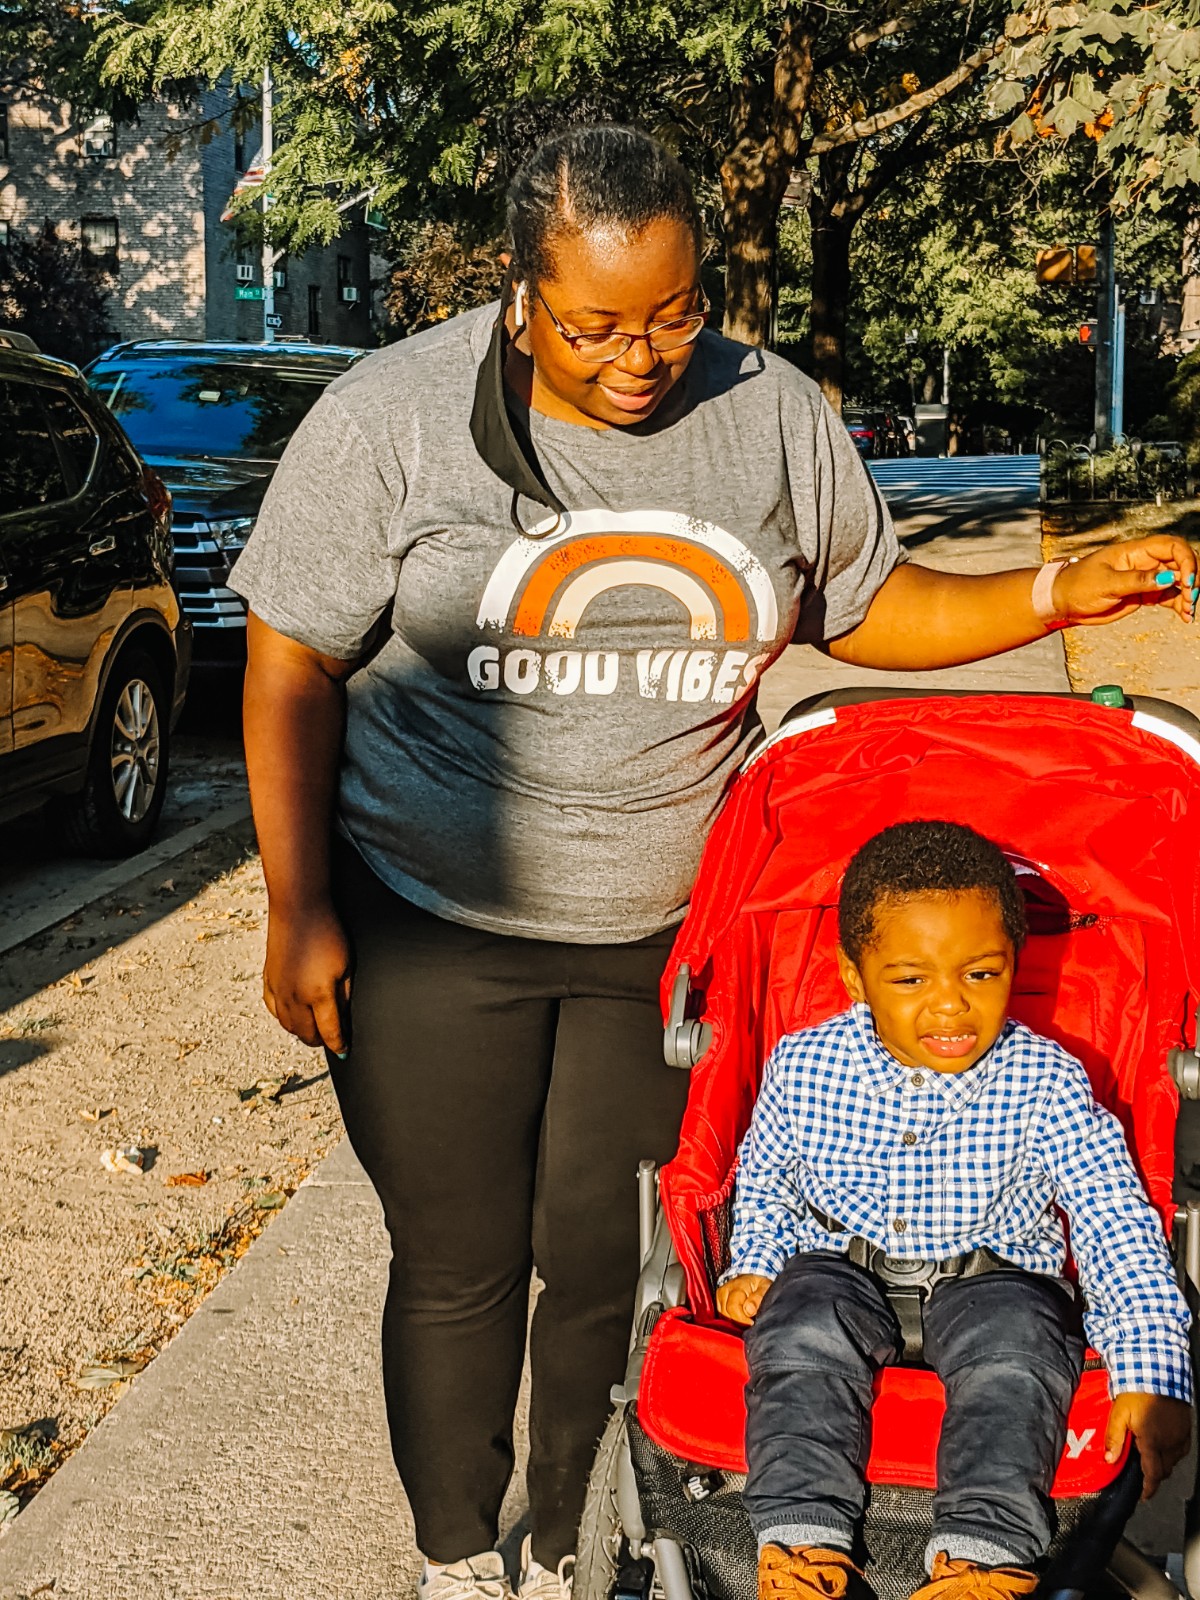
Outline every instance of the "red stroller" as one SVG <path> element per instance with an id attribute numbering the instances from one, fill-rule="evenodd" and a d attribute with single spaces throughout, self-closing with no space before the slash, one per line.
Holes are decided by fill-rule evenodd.
<path id="1" fill-rule="evenodd" d="M 753 1108 L 761 1066 L 781 1033 L 825 1019 L 846 1006 L 833 959 L 839 882 L 852 852 L 888 823 L 927 817 L 971 824 L 1008 850 L 1026 894 L 1031 934 L 1018 970 L 1012 1010 L 1034 1029 L 1056 1038 L 1086 1064 L 1098 1099 L 1121 1119 L 1150 1197 L 1177 1241 L 1193 1313 L 1200 1284 L 1200 1201 L 1177 1212 L 1173 1192 L 1178 1097 L 1200 1098 L 1195 1022 L 1200 992 L 1200 909 L 1195 858 L 1200 801 L 1200 721 L 1162 701 L 1096 704 L 1074 697 L 840 691 L 802 704 L 747 762 L 710 837 L 690 907 L 663 980 L 667 1060 L 694 1073 L 677 1157 L 657 1175 L 649 1162 L 641 1170 L 642 1264 L 629 1365 L 593 1471 L 577 1552 L 575 1600 L 659 1595 L 668 1600 L 750 1600 L 755 1588 L 755 1547 L 742 1507 L 745 1367 L 740 1331 L 716 1316 L 713 1291 L 728 1257 L 730 1203 L 737 1149 Z M 1107 1376 L 1094 1358 L 1078 1388 L 1054 1493 L 1059 1527 L 1041 1592 L 1060 1596 L 1119 1591 L 1147 1600 L 1179 1596 L 1163 1574 L 1120 1537 L 1141 1489 L 1137 1459 L 1106 1465 Z M 869 1469 L 868 1576 L 882 1600 L 902 1600 L 925 1579 L 919 1562 L 928 1532 L 943 1395 L 932 1371 L 899 1365 L 878 1380 Z M 1200 1533 L 1184 1554 L 1200 1597 Z"/>

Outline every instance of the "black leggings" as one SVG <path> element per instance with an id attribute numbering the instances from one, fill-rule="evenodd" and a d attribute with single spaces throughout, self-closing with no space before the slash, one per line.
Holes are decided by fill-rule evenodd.
<path id="1" fill-rule="evenodd" d="M 590 1461 L 608 1410 L 608 1391 L 624 1370 L 638 1264 L 636 1166 L 643 1157 L 665 1162 L 674 1152 L 688 1076 L 663 1064 L 657 985 L 673 937 L 669 932 L 625 945 L 572 945 L 484 933 L 421 911 L 385 887 L 351 847 L 338 840 L 334 852 L 335 898 L 354 950 L 350 1053 L 329 1063 L 348 1135 L 383 1204 L 393 1252 L 383 1323 L 383 1374 L 393 1455 L 414 1513 L 419 1549 L 434 1561 L 453 1561 L 492 1547 L 513 1461 L 513 1419 L 524 1355 L 531 1267 L 544 1281 L 531 1332 L 532 1397 L 528 1483 L 534 1558 L 551 1567 L 573 1548 Z"/>

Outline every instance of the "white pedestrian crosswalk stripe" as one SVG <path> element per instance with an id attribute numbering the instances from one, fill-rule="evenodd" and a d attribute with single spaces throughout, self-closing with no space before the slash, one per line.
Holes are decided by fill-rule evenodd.
<path id="1" fill-rule="evenodd" d="M 1023 492 L 1035 497 L 1039 487 L 1040 459 L 1037 455 L 994 455 L 939 458 L 910 458 L 868 460 L 867 465 L 880 490 L 889 495 L 921 493 L 949 497 L 981 491 Z"/>

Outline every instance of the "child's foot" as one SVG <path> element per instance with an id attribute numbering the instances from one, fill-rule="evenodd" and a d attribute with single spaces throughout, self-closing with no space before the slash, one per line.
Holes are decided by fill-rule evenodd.
<path id="1" fill-rule="evenodd" d="M 910 1600 L 1014 1600 L 1033 1593 L 1037 1586 L 1037 1578 L 1032 1572 L 1014 1567 L 988 1567 L 960 1559 L 952 1560 L 943 1552 L 939 1552 L 934 1559 L 930 1582 L 916 1590 Z"/>
<path id="2" fill-rule="evenodd" d="M 844 1600 L 874 1600 L 862 1572 L 845 1551 L 815 1546 L 789 1547 L 767 1543 L 759 1554 L 757 1600 Z"/>

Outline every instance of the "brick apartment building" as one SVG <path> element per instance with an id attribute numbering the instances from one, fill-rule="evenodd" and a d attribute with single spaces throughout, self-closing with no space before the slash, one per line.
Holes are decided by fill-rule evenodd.
<path id="1" fill-rule="evenodd" d="M 0 240 L 39 234 L 48 222 L 62 237 L 78 240 L 109 291 L 108 318 L 119 339 L 182 338 L 258 341 L 262 336 L 262 301 L 236 298 L 236 288 L 262 286 L 260 251 L 238 253 L 236 229 L 219 221 L 238 179 L 258 149 L 252 133 L 239 138 L 229 125 L 229 92 L 216 89 L 187 104 L 160 101 L 142 106 L 137 123 L 113 123 L 106 117 L 82 116 L 60 101 L 23 92 L 0 98 Z M 282 333 L 359 347 L 375 345 L 370 279 L 372 234 L 360 210 L 334 243 L 278 263 L 274 301 Z M 219 131 L 203 145 L 193 131 L 211 117 Z"/>

